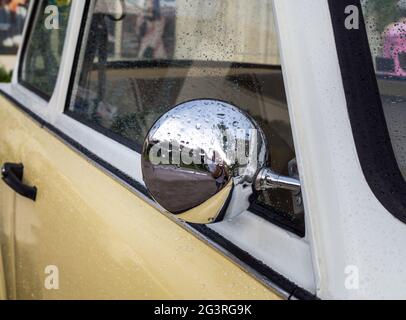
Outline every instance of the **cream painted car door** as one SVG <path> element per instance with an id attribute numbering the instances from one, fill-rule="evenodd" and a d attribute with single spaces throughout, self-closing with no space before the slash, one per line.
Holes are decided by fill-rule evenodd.
<path id="1" fill-rule="evenodd" d="M 6 270 L 7 297 L 13 299 L 156 299 L 217 298 L 221 299 L 238 298 L 257 298 L 274 299 L 276 295 L 215 250 L 158 211 L 147 202 L 90 162 L 43 127 L 6 98 L 0 97 L 0 120 L 3 124 L 0 130 L 1 162 L 11 161 L 24 164 L 24 181 L 39 188 L 36 202 L 18 195 L 2 182 L 0 189 L 1 195 L 1 234 L 2 252 Z"/>

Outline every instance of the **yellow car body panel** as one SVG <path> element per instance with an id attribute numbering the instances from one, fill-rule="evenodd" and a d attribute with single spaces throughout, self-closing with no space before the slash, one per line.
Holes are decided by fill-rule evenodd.
<path id="1" fill-rule="evenodd" d="M 231 260 L 164 215 L 142 198 L 133 192 L 41 126 L 7 99 L 0 96 L 0 163 L 11 162 L 24 164 L 24 183 L 38 187 L 38 194 L 36 202 L 17 195 L 4 183 L 0 183 L 0 232 L 2 264 L 0 264 L 0 298 L 19 299 L 240 299 L 279 299 L 279 296 Z M 45 285 L 47 266 L 56 266 L 59 271 L 59 289 L 48 290 Z"/>

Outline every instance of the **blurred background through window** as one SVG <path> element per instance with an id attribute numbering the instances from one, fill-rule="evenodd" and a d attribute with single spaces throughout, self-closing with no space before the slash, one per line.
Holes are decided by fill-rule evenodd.
<path id="1" fill-rule="evenodd" d="M 0 82 L 8 82 L 11 78 L 11 73 L 15 65 L 17 52 L 21 42 L 24 24 L 27 13 L 28 4 L 29 0 L 0 0 Z"/>

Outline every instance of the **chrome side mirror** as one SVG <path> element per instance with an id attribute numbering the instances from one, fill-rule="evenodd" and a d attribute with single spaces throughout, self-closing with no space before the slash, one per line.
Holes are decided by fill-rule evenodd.
<path id="1" fill-rule="evenodd" d="M 236 107 L 222 101 L 205 99 L 187 102 L 177 106 L 161 117 L 152 127 L 145 140 L 142 156 L 142 169 L 144 181 L 148 190 L 155 201 L 168 211 L 184 221 L 201 224 L 206 224 L 221 221 L 224 217 L 231 218 L 245 211 L 249 206 L 249 198 L 254 189 L 258 191 L 273 188 L 282 188 L 294 191 L 300 190 L 300 182 L 296 179 L 279 175 L 268 168 L 264 167 L 267 159 L 267 144 L 263 131 L 251 117 Z"/>

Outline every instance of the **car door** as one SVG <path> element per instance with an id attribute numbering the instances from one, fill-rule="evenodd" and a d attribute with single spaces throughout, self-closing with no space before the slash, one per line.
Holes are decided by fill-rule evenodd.
<path id="1" fill-rule="evenodd" d="M 296 161 L 279 56 L 277 41 L 265 42 L 270 36 L 277 39 L 273 24 L 272 1 L 232 6 L 230 1 L 211 6 L 201 0 L 189 7 L 182 1 L 147 1 L 143 3 L 127 1 L 73 1 L 57 2 L 40 0 L 31 2 L 24 43 L 12 84 L 1 86 L 0 109 L 0 161 L 8 173 L 0 187 L 0 233 L 7 297 L 12 299 L 105 298 L 146 299 L 197 298 L 248 298 L 313 297 L 314 285 L 310 248 L 304 236 L 303 208 L 292 193 L 275 190 L 255 195 L 249 210 L 237 219 L 210 226 L 199 226 L 187 224 L 164 212 L 149 196 L 142 179 L 140 149 L 145 135 L 156 119 L 178 103 L 200 97 L 227 100 L 241 106 L 264 126 L 267 136 L 272 137 L 272 167 L 287 175 Z M 47 27 L 50 4 L 59 17 L 58 28 Z M 254 19 L 261 21 L 254 39 L 250 35 Z M 248 16 L 237 28 L 234 17 Z"/>

